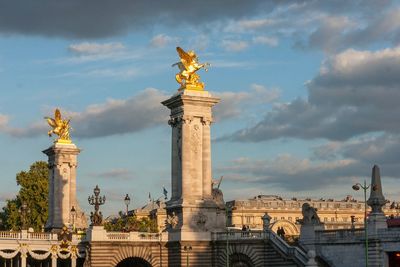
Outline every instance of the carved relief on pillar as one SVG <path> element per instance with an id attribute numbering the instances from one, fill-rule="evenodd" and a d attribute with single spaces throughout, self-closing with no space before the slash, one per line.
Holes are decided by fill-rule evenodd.
<path id="1" fill-rule="evenodd" d="M 199 151 L 199 147 L 201 143 L 200 142 L 200 127 L 198 124 L 194 124 L 192 129 L 191 138 L 191 150 L 195 155 L 196 156 Z"/>
<path id="2" fill-rule="evenodd" d="M 208 218 L 201 210 L 199 213 L 193 216 L 193 220 L 192 222 L 194 227 L 198 229 L 199 230 L 204 231 L 208 230 L 206 228 L 206 224 L 208 220 Z"/>
<path id="3" fill-rule="evenodd" d="M 167 223 L 167 228 L 170 229 L 176 229 L 179 223 L 179 219 L 178 214 L 177 216 L 173 210 L 168 216 L 167 214 L 166 225 Z"/>

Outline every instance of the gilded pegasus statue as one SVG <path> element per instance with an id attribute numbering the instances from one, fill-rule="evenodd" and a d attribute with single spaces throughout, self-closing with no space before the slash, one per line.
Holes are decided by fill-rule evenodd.
<path id="1" fill-rule="evenodd" d="M 182 48 L 178 47 L 176 49 L 180 58 L 180 62 L 174 63 L 171 67 L 178 66 L 180 71 L 175 77 L 177 82 L 181 85 L 179 90 L 187 89 L 192 90 L 204 90 L 204 83 L 200 82 L 200 76 L 196 72 L 202 68 L 208 71 L 207 66 L 211 65 L 208 63 L 201 64 L 198 62 L 198 58 L 194 51 L 185 52 Z"/>
<path id="2" fill-rule="evenodd" d="M 70 132 L 70 124 L 69 126 L 70 119 L 62 119 L 61 113 L 58 107 L 55 111 L 54 119 L 49 117 L 45 117 L 48 123 L 52 128 L 52 129 L 48 131 L 49 138 L 50 137 L 54 134 L 58 135 L 58 137 L 55 141 L 55 142 L 66 143 L 71 143 L 69 130 Z"/>

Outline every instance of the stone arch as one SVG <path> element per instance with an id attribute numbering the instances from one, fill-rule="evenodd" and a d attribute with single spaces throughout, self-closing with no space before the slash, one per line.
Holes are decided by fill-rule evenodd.
<path id="1" fill-rule="evenodd" d="M 131 246 L 127 245 L 127 246 L 120 246 L 117 253 L 115 253 L 110 265 L 113 266 L 117 266 L 118 264 L 126 259 L 133 258 L 141 259 L 146 262 L 147 262 L 152 266 L 158 266 L 158 264 L 153 256 L 150 248 L 146 246 Z"/>
<path id="2" fill-rule="evenodd" d="M 294 223 L 288 220 L 279 220 L 275 222 L 270 227 L 272 231 L 277 232 L 278 227 L 283 227 L 285 231 L 285 234 L 288 235 L 292 236 L 293 235 L 298 235 L 300 234 L 299 229 Z"/>
<path id="3" fill-rule="evenodd" d="M 230 261 L 229 266 L 236 267 L 254 267 L 254 266 L 251 260 L 247 255 L 240 253 L 235 253 L 230 256 Z"/>
<path id="4" fill-rule="evenodd" d="M 258 251 L 260 250 L 253 248 L 255 247 L 250 244 L 246 243 L 237 243 L 233 244 L 229 244 L 228 250 L 229 258 L 229 262 L 232 262 L 231 257 L 239 257 L 234 255 L 241 255 L 239 259 L 244 259 L 251 264 L 250 267 L 257 266 L 262 266 L 263 262 L 263 258 Z M 226 256 L 226 249 L 224 248 L 220 250 L 220 253 L 218 257 L 219 261 L 219 265 L 217 266 L 226 266 L 227 257 Z M 242 265 L 245 266 L 247 265 Z"/>
<path id="5" fill-rule="evenodd" d="M 129 257 L 131 258 L 127 258 L 117 264 L 116 267 L 151 267 L 150 263 L 143 259 L 138 257 Z"/>

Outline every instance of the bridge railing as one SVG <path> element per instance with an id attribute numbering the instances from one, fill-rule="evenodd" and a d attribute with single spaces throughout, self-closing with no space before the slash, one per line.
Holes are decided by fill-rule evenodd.
<path id="1" fill-rule="evenodd" d="M 385 229 L 379 229 L 378 231 L 378 235 L 381 240 L 391 240 L 395 241 L 400 240 L 400 228 L 387 228 Z"/>
<path id="2" fill-rule="evenodd" d="M 0 239 L 3 240 L 58 240 L 58 238 L 57 234 L 53 233 L 35 232 L 29 232 L 25 230 L 23 230 L 19 232 L 5 231 L 0 231 Z"/>
<path id="3" fill-rule="evenodd" d="M 262 231 L 245 231 L 231 230 L 227 232 L 222 232 L 214 233 L 214 238 L 212 239 L 219 240 L 226 240 L 227 238 L 230 240 L 236 240 L 255 239 L 264 239 L 264 236 Z"/>
<path id="4" fill-rule="evenodd" d="M 319 242 L 331 242 L 338 241 L 342 242 L 346 240 L 351 240 L 360 239 L 364 238 L 365 233 L 363 228 L 358 228 L 356 229 L 347 229 L 327 230 L 315 231 L 316 239 Z"/>
<path id="5" fill-rule="evenodd" d="M 151 233 L 131 232 L 107 232 L 105 236 L 105 240 L 104 241 L 151 241 L 157 241 L 160 239 L 160 235 L 157 233 Z"/>

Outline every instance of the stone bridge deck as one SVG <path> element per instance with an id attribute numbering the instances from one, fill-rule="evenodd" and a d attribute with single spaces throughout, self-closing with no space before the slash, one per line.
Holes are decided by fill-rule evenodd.
<path id="1" fill-rule="evenodd" d="M 60 237 L 56 234 L 48 233 L 30 233 L 26 231 L 18 232 L 0 232 L 0 258 L 9 259 L 20 257 L 18 265 L 22 267 L 26 266 L 26 258 L 30 257 L 39 260 L 51 260 L 52 266 L 57 266 L 57 258 L 71 260 L 71 267 L 76 266 L 78 257 L 86 258 L 86 262 L 95 267 L 99 266 L 115 266 L 127 259 L 139 259 L 147 264 L 142 266 L 185 266 L 189 261 L 191 266 L 226 266 L 226 262 L 230 261 L 230 266 L 235 262 L 248 264 L 242 266 L 305 266 L 308 259 L 304 252 L 298 248 L 290 246 L 273 232 L 269 231 L 253 231 L 247 232 L 235 231 L 211 233 L 211 240 L 171 241 L 168 233 L 108 232 L 101 227 L 87 231 L 87 235 L 72 235 L 72 239 L 65 251 L 61 247 Z"/>

